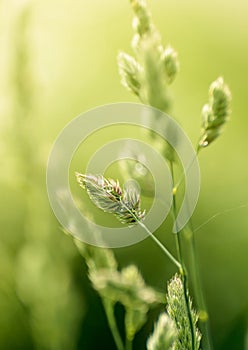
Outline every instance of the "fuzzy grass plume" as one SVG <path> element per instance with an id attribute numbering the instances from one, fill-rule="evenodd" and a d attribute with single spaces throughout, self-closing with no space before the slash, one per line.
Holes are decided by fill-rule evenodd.
<path id="1" fill-rule="evenodd" d="M 192 307 L 192 302 L 189 297 L 190 309 L 191 316 L 193 323 L 193 340 L 192 336 L 191 326 L 189 320 L 187 308 L 185 300 L 184 292 L 183 283 L 180 277 L 176 274 L 170 281 L 168 284 L 167 299 L 167 310 L 170 317 L 175 323 L 177 330 L 177 337 L 174 349 L 177 350 L 193 350 L 191 349 L 199 350 L 200 346 L 201 335 L 197 327 L 198 316 Z M 192 345 L 192 340 L 194 343 Z"/>
<path id="2" fill-rule="evenodd" d="M 135 187 L 126 187 L 124 190 L 121 188 L 118 180 L 108 179 L 105 178 L 101 175 L 87 175 L 76 173 L 76 177 L 78 182 L 80 186 L 86 190 L 91 200 L 97 207 L 105 212 L 114 214 L 119 221 L 124 224 L 131 226 L 135 225 L 138 221 L 142 221 L 145 216 L 145 211 L 141 211 L 141 204 L 140 195 Z"/>
<path id="3" fill-rule="evenodd" d="M 143 222 L 146 212 L 141 210 L 141 205 L 140 194 L 135 186 L 126 186 L 124 190 L 121 188 L 119 182 L 112 179 L 107 179 L 100 175 L 85 175 L 80 173 L 76 173 L 77 180 L 80 186 L 86 190 L 91 200 L 97 207 L 105 212 L 114 214 L 121 223 L 126 224 L 130 227 L 136 224 L 139 224 L 167 256 L 179 269 L 181 271 L 182 267 L 179 262 L 170 252 L 153 234 L 146 226 Z"/>
<path id="4" fill-rule="evenodd" d="M 153 334 L 148 338 L 147 345 L 147 350 L 170 350 L 174 349 L 175 339 L 176 341 L 177 335 L 177 330 L 174 322 L 165 312 L 161 314 L 160 314 L 159 318 L 154 328 Z"/>
<path id="5" fill-rule="evenodd" d="M 202 113 L 202 133 L 199 141 L 198 148 L 207 147 L 211 143 L 221 134 L 223 126 L 228 121 L 231 111 L 230 109 L 231 93 L 228 86 L 225 83 L 223 78 L 219 77 L 218 79 L 213 82 L 210 86 L 209 91 L 209 102 L 203 106 Z"/>
<path id="6" fill-rule="evenodd" d="M 159 33 L 152 21 L 151 15 L 144 0 L 130 0 L 134 14 L 133 23 L 134 36 L 132 42 L 132 48 L 134 53 L 134 57 L 121 51 L 118 56 L 118 66 L 122 84 L 130 91 L 139 97 L 142 103 L 148 104 L 165 112 L 169 111 L 170 103 L 170 97 L 167 90 L 167 85 L 173 82 L 177 74 L 179 67 L 178 59 L 176 51 L 171 47 L 163 47 L 161 38 Z"/>

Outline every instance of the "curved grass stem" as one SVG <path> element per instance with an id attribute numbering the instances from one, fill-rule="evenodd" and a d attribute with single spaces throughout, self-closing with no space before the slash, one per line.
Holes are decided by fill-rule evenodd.
<path id="1" fill-rule="evenodd" d="M 182 267 L 181 264 L 169 251 L 153 234 L 143 222 L 139 220 L 131 210 L 123 203 L 123 205 L 129 212 L 140 226 L 145 230 L 152 239 L 160 248 L 165 254 L 172 262 L 174 264 L 177 266 L 180 272 L 182 271 Z"/>
<path id="2" fill-rule="evenodd" d="M 126 345 L 125 350 L 132 350 L 132 341 L 130 339 L 126 338 Z"/>
<path id="3" fill-rule="evenodd" d="M 182 265 L 180 263 L 169 251 L 153 234 L 147 227 L 147 226 L 142 223 L 143 222 L 138 221 L 138 224 L 148 233 L 151 238 L 162 250 L 167 256 L 178 268 L 181 274 L 182 270 Z"/>
<path id="4" fill-rule="evenodd" d="M 116 321 L 114 314 L 114 308 L 113 303 L 108 300 L 104 299 L 102 300 L 105 311 L 110 329 L 112 333 L 116 346 L 118 350 L 124 350 L 124 346 L 117 326 Z"/>

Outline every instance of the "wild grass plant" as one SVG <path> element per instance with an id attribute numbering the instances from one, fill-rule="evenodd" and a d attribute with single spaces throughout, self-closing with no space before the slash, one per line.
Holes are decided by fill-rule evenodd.
<path id="1" fill-rule="evenodd" d="M 129 226 L 140 225 L 149 235 L 178 269 L 178 273 L 169 281 L 165 301 L 158 292 L 146 285 L 136 266 L 132 265 L 119 271 L 113 254 L 110 250 L 90 247 L 78 243 L 79 248 L 87 263 L 92 284 L 101 297 L 110 327 L 118 350 L 131 349 L 135 335 L 146 322 L 149 309 L 159 303 L 166 303 L 166 311 L 160 315 L 152 335 L 148 338 L 147 345 L 148 350 L 170 349 L 191 350 L 201 349 L 207 350 L 212 348 L 211 336 L 209 326 L 209 318 L 201 282 L 201 276 L 198 266 L 193 224 L 190 220 L 186 227 L 175 234 L 176 257 L 161 243 L 145 224 L 145 211 L 142 207 L 140 195 L 134 188 L 122 188 L 117 179 L 107 178 L 98 174 L 84 174 L 76 173 L 77 179 L 80 186 L 86 190 L 91 200 L 99 209 L 112 214 L 122 223 Z M 169 87 L 175 79 L 179 71 L 178 55 L 175 49 L 170 46 L 164 47 L 160 34 L 153 23 L 151 15 L 144 0 L 131 0 L 131 5 L 134 13 L 133 24 L 134 36 L 132 42 L 133 56 L 121 51 L 118 56 L 118 65 L 122 83 L 128 90 L 139 98 L 141 102 L 165 112 L 171 111 L 171 103 Z M 231 93 L 223 78 L 219 77 L 209 87 L 209 100 L 202 108 L 202 125 L 198 142 L 196 146 L 196 154 L 211 144 L 221 134 L 222 130 L 230 115 L 230 107 Z M 176 178 L 175 169 L 178 161 L 172 149 L 167 145 L 162 145 L 162 151 L 163 155 L 170 165 L 173 183 L 173 195 L 172 212 L 175 219 L 178 212 L 178 192 L 183 180 L 184 174 Z M 115 318 L 114 307 L 119 302 L 125 307 L 125 343 L 120 335 Z M 191 257 L 190 268 L 186 263 L 183 248 L 186 238 Z M 190 296 L 189 279 L 192 284 L 195 303 Z M 149 135 L 155 142 L 159 142 L 154 135 Z"/>
<path id="2" fill-rule="evenodd" d="M 1 6 L 2 11 L 1 44 L 5 49 L 1 56 L 2 81 L 7 80 L 3 97 L 7 96 L 11 112 L 6 114 L 5 103 L 1 97 L 1 142 L 1 223 L 0 344 L 1 349 L 90 349 L 94 347 L 95 330 L 87 332 L 88 316 L 82 326 L 82 319 L 86 309 L 83 298 L 89 297 L 85 277 L 80 278 L 82 263 L 68 237 L 62 237 L 48 205 L 44 180 L 45 167 L 50 145 L 55 136 L 53 126 L 64 123 L 62 108 L 66 117 L 90 106 L 85 100 L 100 104 L 109 100 L 108 93 L 102 94 L 101 72 L 107 79 L 105 60 L 111 61 L 108 56 L 94 64 L 106 70 L 97 70 L 100 99 L 95 90 L 92 96 L 73 78 L 73 89 L 69 77 L 74 77 L 69 62 L 73 62 L 78 77 L 77 65 L 82 67 L 82 55 L 86 59 L 99 51 L 85 51 L 91 39 L 82 45 L 82 52 L 75 64 L 76 51 L 65 40 L 71 35 L 82 44 L 82 32 L 87 24 L 79 10 L 77 22 L 73 16 L 74 1 L 69 6 L 72 11 L 62 18 L 66 4 L 59 4 L 59 9 L 51 2 L 14 2 L 2 1 Z M 146 274 L 138 263 L 120 268 L 112 250 L 96 248 L 76 241 L 77 246 L 87 263 L 90 282 L 99 294 L 106 314 L 106 319 L 118 349 L 136 347 L 145 333 L 148 349 L 191 348 L 192 330 L 196 349 L 199 344 L 204 349 L 209 347 L 205 343 L 211 339 L 206 326 L 208 314 L 200 279 L 202 273 L 198 269 L 194 226 L 192 222 L 179 235 L 184 271 L 178 254 L 159 242 L 157 231 L 150 236 L 165 254 L 164 266 L 174 258 L 176 275 L 166 274 L 162 275 L 164 289 L 152 287 L 141 276 Z M 133 53 L 119 53 L 118 58 L 122 84 L 139 100 L 169 113 L 174 113 L 170 87 L 177 78 L 180 69 L 177 52 L 171 45 L 162 48 L 162 41 L 144 2 L 132 2 L 135 11 Z M 222 348 L 243 348 L 235 343 L 243 336 L 238 332 L 235 336 L 230 332 L 231 322 L 245 302 L 244 281 L 245 263 L 239 249 L 230 259 L 235 261 L 226 266 L 226 243 L 232 241 L 229 237 L 218 249 L 218 261 L 223 260 L 224 272 L 220 263 L 212 276 L 206 276 L 205 286 L 211 280 L 214 297 L 210 295 L 211 313 L 216 344 Z M 219 78 L 210 86 L 209 96 L 202 111 L 202 127 L 196 148 L 200 156 L 219 135 L 230 114 L 230 93 L 223 79 Z M 108 180 L 108 192 L 114 190 L 112 213 L 114 222 L 116 216 L 125 225 L 140 225 L 148 233 L 149 227 L 144 226 L 146 214 L 149 210 L 137 192 L 127 192 L 121 181 L 117 186 L 117 176 Z M 184 181 L 177 173 L 178 159 L 168 145 L 161 144 L 155 133 L 148 136 L 152 144 L 159 149 L 174 171 L 175 183 L 174 190 L 176 211 L 180 205 L 180 190 Z M 234 91 L 239 108 L 238 113 L 242 115 L 242 81 L 238 63 L 231 68 L 228 61 L 228 71 L 235 71 L 235 78 L 239 79 L 239 93 Z M 235 39 L 235 51 L 230 41 L 227 56 L 231 50 L 235 57 L 245 57 L 245 50 L 238 56 L 240 42 Z M 153 195 L 147 186 L 149 179 L 140 177 L 141 194 Z M 92 189 L 86 176 L 78 176 L 86 190 Z M 98 299 L 92 291 L 96 308 L 92 310 L 89 302 L 89 315 L 94 313 L 99 305 Z M 218 334 L 227 332 L 226 347 L 221 347 L 222 338 Z M 87 91 L 95 84 L 89 69 L 91 85 L 86 77 Z M 112 344 L 96 339 L 96 349 L 101 343 L 112 349 Z M 205 240 L 214 244 L 213 229 Z M 134 168 L 132 163 L 124 170 L 132 176 Z M 236 248 L 240 243 L 241 235 L 235 232 Z M 154 327 L 150 327 L 154 314 L 159 317 Z M 70 22 L 81 23 L 80 30 L 78 26 L 67 28 Z M 214 248 L 208 255 L 214 265 Z M 13 21 L 4 32 L 3 27 L 9 19 Z M 234 272 L 242 261 L 240 276 Z M 69 96 L 64 88 L 58 89 L 58 85 L 72 90 Z M 53 61 L 58 59 L 60 53 L 59 61 L 54 72 Z M 90 26 L 90 38 L 97 33 Z M 240 233 L 244 225 L 235 223 Z M 243 78 L 245 65 L 240 58 Z M 225 330 L 216 328 L 224 321 Z M 48 87 L 46 94 L 43 90 L 44 80 Z M 230 175 L 223 183 L 230 185 Z M 104 195 L 103 188 L 98 189 L 98 194 Z M 160 43 L 161 56 L 155 42 Z M 232 32 L 237 36 L 239 25 Z M 97 174 L 93 174 L 91 180 L 95 179 L 97 184 Z M 58 27 L 57 36 L 51 29 Z M 6 65 L 3 59 L 6 50 L 7 54 Z M 59 108 L 62 99 L 68 101 Z M 11 156 L 5 162 L 5 152 Z M 51 89 L 56 92 L 50 100 Z M 185 280 L 188 288 L 185 299 Z M 240 190 L 235 183 L 237 197 Z M 61 49 L 60 45 L 65 47 L 67 55 Z M 239 130 L 245 131 L 245 122 Z M 226 293 L 227 280 L 231 282 Z M 218 230 L 225 235 L 230 231 Z M 75 255 L 79 266 L 75 268 Z M 64 67 L 62 55 L 67 60 Z M 176 99 L 176 106 L 183 103 Z M 190 256 L 189 263 L 186 258 L 188 252 Z M 97 199 L 97 190 L 92 198 Z M 164 311 L 159 316 L 157 309 Z M 111 12 L 107 8 L 108 20 Z M 146 250 L 147 260 L 151 257 Z M 87 345 L 81 345 L 82 338 Z M 227 313 L 222 313 L 223 308 L 227 309 Z M 82 100 L 82 90 L 86 97 Z M 242 183 L 242 193 L 246 192 Z M 232 153 L 230 145 L 227 152 Z M 119 36 L 117 40 L 121 47 Z M 188 310 L 191 318 L 190 324 Z"/>

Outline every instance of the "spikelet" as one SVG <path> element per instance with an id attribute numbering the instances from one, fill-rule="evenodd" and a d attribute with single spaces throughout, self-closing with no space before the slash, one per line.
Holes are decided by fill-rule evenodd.
<path id="1" fill-rule="evenodd" d="M 174 346 L 173 346 L 177 336 L 177 332 L 176 327 L 174 323 L 166 313 L 165 312 L 160 315 L 158 320 L 154 328 L 153 334 L 148 338 L 147 345 L 147 349 L 150 350 L 170 350 L 174 349 Z"/>
<path id="2" fill-rule="evenodd" d="M 180 277 L 176 274 L 170 281 L 168 284 L 167 301 L 167 311 L 169 316 L 175 323 L 177 330 L 177 338 L 175 344 L 175 350 L 192 350 L 193 348 L 197 350 L 200 348 L 201 335 L 197 327 L 198 316 L 192 307 L 192 303 L 191 299 L 189 300 L 190 306 L 190 311 L 192 319 L 193 324 L 194 338 L 194 348 L 192 345 L 192 340 L 190 323 L 187 311 L 187 308 L 184 293 L 183 283 Z"/>
<path id="3" fill-rule="evenodd" d="M 139 96 L 140 92 L 140 77 L 141 67 L 139 63 L 131 56 L 123 52 L 120 52 L 117 58 L 119 73 L 121 77 L 121 82 L 123 86 L 136 95 Z"/>
<path id="4" fill-rule="evenodd" d="M 136 33 L 141 37 L 149 33 L 152 29 L 151 16 L 147 9 L 146 2 L 143 0 L 130 0 L 132 8 L 134 12 L 135 16 L 133 22 L 133 28 Z"/>
<path id="5" fill-rule="evenodd" d="M 78 182 L 80 186 L 86 190 L 91 200 L 97 207 L 105 212 L 114 214 L 120 222 L 129 226 L 135 225 L 138 221 L 142 221 L 145 216 L 145 211 L 142 212 L 140 205 L 140 195 L 134 187 L 128 187 L 123 191 L 120 186 L 118 180 L 116 181 L 112 179 L 107 179 L 100 175 L 87 175 L 76 173 L 76 177 Z"/>
<path id="6" fill-rule="evenodd" d="M 218 79 L 211 84 L 209 91 L 209 102 L 203 106 L 202 113 L 202 128 L 201 135 L 198 146 L 199 149 L 207 146 L 215 140 L 221 133 L 224 125 L 228 120 L 231 112 L 230 109 L 231 93 L 228 87 L 224 82 L 223 78 L 219 77 Z"/>
<path id="7" fill-rule="evenodd" d="M 174 80 L 179 70 L 179 66 L 178 55 L 176 51 L 170 46 L 168 46 L 162 53 L 162 54 L 161 58 L 164 64 L 165 71 L 167 79 L 168 84 L 172 83 Z"/>

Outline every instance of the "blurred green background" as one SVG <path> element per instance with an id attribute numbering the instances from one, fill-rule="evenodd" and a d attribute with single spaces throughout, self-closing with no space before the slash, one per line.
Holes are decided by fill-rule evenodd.
<path id="1" fill-rule="evenodd" d="M 1 0 L 0 5 L 0 85 L 1 89 L 0 102 L 0 160 L 1 164 L 0 181 L 0 225 L 1 229 L 0 248 L 0 349 L 97 349 L 101 348 L 115 349 L 100 300 L 89 284 L 85 264 L 69 237 L 64 235 L 50 208 L 47 197 L 45 180 L 46 164 L 52 144 L 62 128 L 76 116 L 89 109 L 107 103 L 137 100 L 120 85 L 116 57 L 119 50 L 130 52 L 132 14 L 128 0 L 108 0 L 34 1 Z M 213 219 L 198 231 L 196 236 L 203 282 L 210 314 L 214 345 L 214 349 L 248 349 L 248 173 L 247 158 L 248 142 L 247 97 L 248 61 L 248 2 L 243 0 L 211 0 L 207 2 L 174 0 L 160 1 L 149 2 L 155 24 L 162 34 L 164 44 L 170 43 L 179 53 L 181 71 L 171 89 L 174 102 L 173 115 L 179 120 L 194 144 L 198 139 L 200 123 L 200 110 L 207 101 L 208 85 L 221 74 L 233 93 L 232 116 L 223 136 L 200 155 L 202 185 L 201 194 L 193 220 L 196 227 L 218 213 Z M 131 263 L 137 264 L 147 282 L 162 291 L 175 269 L 148 238 L 135 246 L 114 250 L 121 267 Z M 144 349 L 147 336 L 152 328 L 154 313 L 149 323 L 138 335 L 135 342 L 135 349 Z M 160 229 L 157 235 L 174 251 L 174 242 L 171 233 Z"/>

